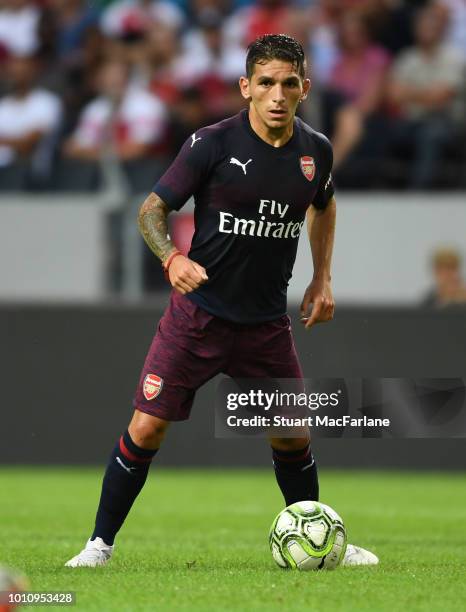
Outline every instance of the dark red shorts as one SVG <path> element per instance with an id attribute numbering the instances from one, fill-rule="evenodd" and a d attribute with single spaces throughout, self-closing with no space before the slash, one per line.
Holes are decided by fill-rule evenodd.
<path id="1" fill-rule="evenodd" d="M 177 291 L 173 291 L 167 308 L 159 323 L 157 331 L 147 355 L 136 392 L 133 405 L 138 410 L 170 421 L 185 420 L 189 417 L 196 390 L 207 381 L 221 372 L 235 378 L 303 378 L 291 331 L 290 318 L 286 315 L 273 321 L 252 325 L 242 325 L 226 321 L 206 312 Z"/>

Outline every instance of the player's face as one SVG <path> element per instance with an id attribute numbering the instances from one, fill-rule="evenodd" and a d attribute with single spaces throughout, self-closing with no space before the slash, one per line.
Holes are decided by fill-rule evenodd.
<path id="1" fill-rule="evenodd" d="M 271 130 L 278 130 L 286 128 L 293 120 L 297 107 L 301 100 L 306 99 L 310 86 L 310 80 L 302 78 L 291 63 L 275 59 L 263 64 L 255 64 L 251 80 L 241 76 L 240 83 L 241 93 L 246 99 L 250 98 L 254 112 L 265 126 Z"/>

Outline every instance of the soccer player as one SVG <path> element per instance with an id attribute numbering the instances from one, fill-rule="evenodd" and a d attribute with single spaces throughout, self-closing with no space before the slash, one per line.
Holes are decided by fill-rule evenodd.
<path id="1" fill-rule="evenodd" d="M 139 226 L 146 242 L 161 262 L 174 291 L 148 352 L 134 400 L 134 416 L 112 452 L 104 477 L 94 530 L 84 549 L 65 564 L 71 567 L 104 565 L 112 555 L 114 539 L 145 482 L 150 465 L 161 444 L 170 422 L 188 419 L 197 388 L 220 372 L 236 378 L 299 378 L 303 376 L 293 342 L 289 318 L 286 313 L 286 290 L 293 268 L 301 228 L 307 218 L 314 270 L 313 279 L 305 290 L 300 312 L 305 328 L 332 319 L 334 308 L 330 279 L 336 210 L 331 174 L 332 150 L 328 140 L 295 116 L 299 103 L 307 97 L 311 83 L 305 76 L 306 62 L 301 44 L 286 35 L 265 35 L 249 45 L 246 63 L 246 75 L 238 81 L 243 97 L 250 101 L 249 109 L 192 134 L 139 210 Z M 309 429 L 303 427 L 301 438 L 270 438 L 275 475 L 287 505 L 300 500 L 318 500 L 318 481 L 316 464 L 311 451 Z M 179 253 L 167 234 L 167 218 L 171 210 L 179 210 L 192 194 L 195 199 L 195 230 L 188 258 Z M 378 563 L 376 555 L 349 544 L 344 562 L 349 565 Z"/>

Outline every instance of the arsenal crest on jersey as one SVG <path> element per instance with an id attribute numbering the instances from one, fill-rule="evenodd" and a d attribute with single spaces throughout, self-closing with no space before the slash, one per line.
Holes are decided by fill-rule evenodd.
<path id="1" fill-rule="evenodd" d="M 302 156 L 300 159 L 300 166 L 303 174 L 308 181 L 312 181 L 315 175 L 315 165 L 314 158 L 309 156 Z"/>
<path id="2" fill-rule="evenodd" d="M 155 374 L 147 374 L 144 380 L 143 385 L 143 393 L 146 399 L 151 400 L 158 396 L 162 389 L 163 385 L 163 379 Z"/>

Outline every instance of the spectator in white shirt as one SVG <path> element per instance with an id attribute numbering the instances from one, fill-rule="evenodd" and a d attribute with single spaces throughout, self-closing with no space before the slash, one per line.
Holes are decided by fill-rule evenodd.
<path id="1" fill-rule="evenodd" d="M 30 55 L 36 53 L 39 47 L 39 27 L 41 12 L 35 3 L 30 0 L 3 0 L 0 6 L 0 43 L 11 55 Z"/>
<path id="2" fill-rule="evenodd" d="M 446 41 L 448 45 L 456 49 L 466 61 L 466 4 L 465 0 L 435 0 L 434 5 L 438 10 L 440 19 L 442 18 L 441 11 L 446 12 L 445 18 L 448 24 L 446 36 Z"/>
<path id="3" fill-rule="evenodd" d="M 430 187 L 435 184 L 436 176 L 444 158 L 444 152 L 448 144 L 454 141 L 457 135 L 457 122 L 464 119 L 464 106 L 461 100 L 462 88 L 464 84 L 464 61 L 458 51 L 444 44 L 445 36 L 446 22 L 439 20 L 436 7 L 429 6 L 418 13 L 415 24 L 415 46 L 404 50 L 397 59 L 393 67 L 388 89 L 389 100 L 399 115 L 389 134 L 390 146 L 393 155 L 397 155 L 405 149 L 412 149 L 414 154 L 413 164 L 410 174 L 410 187 L 417 189 Z"/>
<path id="4" fill-rule="evenodd" d="M 180 29 L 183 25 L 185 19 L 182 11 L 176 4 L 168 0 L 118 0 L 110 5 L 104 12 L 101 19 L 101 26 L 106 36 L 121 38 L 129 35 L 134 32 L 148 31 L 151 27 L 164 26 Z"/>
<path id="5" fill-rule="evenodd" d="M 75 130 L 70 139 L 65 143 L 64 152 L 67 157 L 86 160 L 99 160 L 106 151 L 113 151 L 122 162 L 150 156 L 165 134 L 167 115 L 165 106 L 159 99 L 142 87 L 130 83 L 128 66 L 119 59 L 106 60 L 100 69 L 97 78 L 100 95 L 84 107 Z"/>
<path id="6" fill-rule="evenodd" d="M 8 83 L 10 90 L 9 94 L 0 99 L 0 166 L 6 166 L 20 159 L 30 159 L 38 150 L 39 146 L 48 136 L 52 136 L 58 130 L 62 114 L 61 100 L 54 94 L 44 89 L 35 87 L 35 82 L 38 76 L 39 70 L 38 60 L 33 57 L 12 57 L 8 60 L 6 70 Z"/>
<path id="7" fill-rule="evenodd" d="M 186 75 L 191 75 L 192 84 L 198 78 L 207 74 L 214 74 L 225 81 L 236 80 L 243 74 L 246 56 L 246 51 L 240 45 L 228 42 L 223 30 L 223 19 L 221 13 L 213 9 L 199 12 L 197 19 L 198 25 L 187 32 L 183 39 L 184 52 L 180 61 L 184 68 Z"/>

